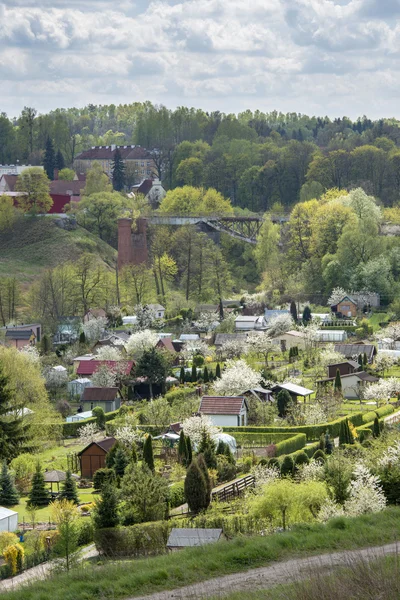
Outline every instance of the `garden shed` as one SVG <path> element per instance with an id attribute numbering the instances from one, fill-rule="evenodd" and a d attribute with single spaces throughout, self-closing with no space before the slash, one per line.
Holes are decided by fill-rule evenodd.
<path id="1" fill-rule="evenodd" d="M 345 341 L 347 338 L 347 332 L 344 330 L 336 330 L 324 329 L 322 330 L 318 330 L 316 333 L 319 342 L 337 342 L 337 343 Z"/>
<path id="2" fill-rule="evenodd" d="M 221 426 L 247 426 L 247 420 L 248 406 L 246 398 L 242 397 L 221 397 L 203 396 L 200 405 L 199 411 L 202 415 L 206 415 L 210 418 L 214 425 Z"/>
<path id="3" fill-rule="evenodd" d="M 223 538 L 223 533 L 222 529 L 182 528 L 173 528 L 169 536 L 167 543 L 167 548 L 172 551 L 175 551 L 183 548 L 200 546 L 216 542 Z"/>
<path id="4" fill-rule="evenodd" d="M 92 442 L 81 451 L 78 455 L 80 461 L 81 475 L 84 478 L 92 479 L 94 474 L 97 470 L 106 466 L 106 456 L 116 442 L 115 437 L 108 437 L 98 441 Z"/>
<path id="5" fill-rule="evenodd" d="M 297 402 L 298 395 L 299 396 L 305 399 L 315 392 L 314 391 L 303 387 L 299 385 L 291 383 L 283 383 L 281 384 L 277 384 L 272 387 L 272 391 L 277 395 L 280 391 L 284 389 L 288 391 L 294 401 Z"/>
<path id="6" fill-rule="evenodd" d="M 0 532 L 6 531 L 9 532 L 15 532 L 18 528 L 18 513 L 9 509 L 0 506 Z"/>

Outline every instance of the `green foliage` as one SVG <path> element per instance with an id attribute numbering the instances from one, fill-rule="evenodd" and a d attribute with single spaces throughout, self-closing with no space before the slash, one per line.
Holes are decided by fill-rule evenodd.
<path id="1" fill-rule="evenodd" d="M 204 369 L 203 380 L 205 384 L 209 382 L 209 374 L 207 366 Z"/>
<path id="2" fill-rule="evenodd" d="M 63 483 L 61 493 L 60 491 L 59 499 L 65 499 L 74 502 L 75 504 L 79 504 L 79 499 L 75 480 L 72 476 L 71 471 L 67 469 L 66 475 L 66 479 Z"/>
<path id="3" fill-rule="evenodd" d="M 294 464 L 293 459 L 290 455 L 286 455 L 283 460 L 280 467 L 282 476 L 290 476 L 293 474 L 294 470 Z"/>
<path id="4" fill-rule="evenodd" d="M 334 385 L 334 391 L 340 393 L 342 389 L 342 386 L 340 372 L 338 368 L 336 371 L 336 373 Z"/>
<path id="5" fill-rule="evenodd" d="M 217 379 L 221 378 L 221 368 L 219 363 L 217 363 L 216 369 L 215 376 Z"/>
<path id="6" fill-rule="evenodd" d="M 118 191 L 122 191 L 124 187 L 125 183 L 125 166 L 123 161 L 121 155 L 119 148 L 116 148 L 114 154 L 114 158 L 112 166 L 112 181 L 114 190 Z"/>
<path id="7" fill-rule="evenodd" d="M 118 498 L 116 490 L 113 484 L 108 481 L 104 481 L 101 490 L 101 495 L 100 499 L 96 501 L 93 518 L 94 523 L 96 530 L 113 527 L 115 527 L 119 524 L 118 503 Z"/>
<path id="8" fill-rule="evenodd" d="M 19 501 L 19 496 L 12 477 L 8 469 L 6 461 L 4 460 L 2 465 L 0 477 L 0 506 L 4 506 L 7 507 L 16 505 Z"/>
<path id="9" fill-rule="evenodd" d="M 18 415 L 17 411 L 24 407 L 15 404 L 17 399 L 10 387 L 10 380 L 5 374 L 0 364 L 0 456 L 4 459 L 11 459 L 18 455 L 26 437 L 22 420 Z"/>
<path id="10" fill-rule="evenodd" d="M 303 451 L 300 452 L 296 454 L 294 462 L 295 466 L 298 466 L 304 464 L 309 464 L 310 460 L 306 453 Z"/>
<path id="11" fill-rule="evenodd" d="M 169 504 L 170 508 L 175 508 L 180 506 L 184 504 L 185 502 L 184 481 L 180 481 L 169 486 Z"/>
<path id="12" fill-rule="evenodd" d="M 92 411 L 92 415 L 95 417 L 97 426 L 100 430 L 104 430 L 106 421 L 105 418 L 105 413 L 102 407 L 98 406 L 94 407 Z"/>
<path id="13" fill-rule="evenodd" d="M 309 306 L 307 304 L 304 308 L 302 316 L 302 320 L 305 325 L 309 323 L 311 321 L 312 317 L 311 310 Z"/>
<path id="14" fill-rule="evenodd" d="M 30 491 L 28 495 L 28 499 L 27 506 L 34 507 L 39 507 L 47 506 L 50 501 L 50 496 L 44 480 L 44 475 L 40 464 L 38 461 L 36 468 L 32 481 L 32 486 Z"/>
<path id="15" fill-rule="evenodd" d="M 185 370 L 183 366 L 181 366 L 179 379 L 181 384 L 184 384 L 185 382 Z"/>
<path id="16" fill-rule="evenodd" d="M 287 409 L 290 404 L 292 400 L 290 395 L 288 391 L 284 389 L 280 390 L 277 396 L 277 403 L 279 415 L 281 417 L 285 417 L 286 415 Z"/>
<path id="17" fill-rule="evenodd" d="M 186 439 L 186 448 L 187 462 L 187 466 L 188 464 L 189 466 L 192 461 L 192 447 L 191 440 L 189 436 L 187 436 Z"/>
<path id="18" fill-rule="evenodd" d="M 325 463 L 325 468 L 324 475 L 326 483 L 334 501 L 343 504 L 349 495 L 349 486 L 352 476 L 353 466 L 351 460 L 345 457 L 341 451 L 332 455 L 331 455 Z"/>
<path id="19" fill-rule="evenodd" d="M 160 519 L 164 518 L 166 514 L 169 494 L 168 485 L 165 479 L 158 475 L 154 475 L 143 461 L 142 465 L 134 464 L 129 464 L 121 483 L 121 491 L 124 502 L 124 524 L 129 524 Z"/>
<path id="20" fill-rule="evenodd" d="M 43 158 L 43 162 L 44 170 L 49 180 L 54 180 L 55 156 L 54 147 L 51 138 L 47 137 L 44 157 Z"/>
<path id="21" fill-rule="evenodd" d="M 291 454 L 291 453 L 301 449 L 305 447 L 306 441 L 306 436 L 303 432 L 292 436 L 276 444 L 276 456 L 281 456 L 285 454 Z"/>
<path id="22" fill-rule="evenodd" d="M 379 437 L 381 432 L 380 430 L 380 426 L 378 417 L 376 416 L 374 420 L 373 429 L 373 436 L 374 438 L 378 438 Z"/>
<path id="23" fill-rule="evenodd" d="M 295 301 L 292 300 L 290 304 L 290 313 L 292 317 L 294 322 L 297 323 L 298 316 L 297 313 L 297 309 Z"/>
<path id="24" fill-rule="evenodd" d="M 198 454 L 203 456 L 205 462 L 208 468 L 212 468 L 212 469 L 216 468 L 216 458 L 215 447 L 214 443 L 207 434 L 206 432 L 203 432 L 201 441 L 198 448 Z"/>
<path id="25" fill-rule="evenodd" d="M 326 456 L 323 450 L 319 449 L 312 455 L 313 460 L 317 460 L 324 463 L 326 462 Z"/>
<path id="26" fill-rule="evenodd" d="M 218 479 L 219 482 L 226 482 L 235 479 L 237 473 L 235 464 L 230 461 L 228 457 L 224 455 L 218 455 L 216 458 L 216 464 Z"/>
<path id="27" fill-rule="evenodd" d="M 105 484 L 115 485 L 115 471 L 111 468 L 101 468 L 96 471 L 93 477 L 93 486 L 95 490 L 102 490 Z"/>
<path id="28" fill-rule="evenodd" d="M 198 379 L 197 373 L 197 369 L 195 365 L 195 364 L 192 365 L 191 374 L 191 380 L 193 383 L 197 381 Z"/>
<path id="29" fill-rule="evenodd" d="M 339 443 L 340 445 L 345 444 L 352 444 L 354 443 L 354 439 L 352 434 L 350 430 L 349 423 L 348 419 L 346 418 L 345 420 L 341 421 L 339 435 Z"/>
<path id="30" fill-rule="evenodd" d="M 196 513 L 207 508 L 210 501 L 207 485 L 203 472 L 200 468 L 196 459 L 194 459 L 191 463 L 187 471 L 184 488 L 185 495 L 190 511 Z"/>
<path id="31" fill-rule="evenodd" d="M 72 169 L 66 168 L 62 168 L 64 169 L 59 170 L 58 177 L 59 180 L 72 181 L 74 181 L 75 177 L 75 173 Z"/>
<path id="32" fill-rule="evenodd" d="M 166 359 L 163 353 L 158 351 L 154 348 L 153 348 L 144 352 L 143 353 L 137 364 L 135 372 L 138 377 L 143 376 L 147 378 L 150 388 L 150 395 L 153 396 L 152 391 L 152 385 L 157 384 L 164 385 L 167 374 L 168 368 Z"/>
<path id="33" fill-rule="evenodd" d="M 159 522 L 144 523 L 136 524 L 132 526 L 97 530 L 95 533 L 95 544 L 103 556 L 114 560 L 119 558 L 130 557 L 153 556 L 159 554 L 164 554 L 166 551 L 166 545 L 171 528 L 171 523 L 168 521 L 157 521 Z"/>
<path id="34" fill-rule="evenodd" d="M 123 477 L 127 466 L 129 463 L 129 459 L 126 452 L 122 447 L 118 447 L 115 454 L 115 458 L 113 467 L 117 477 Z"/>
<path id="35" fill-rule="evenodd" d="M 186 439 L 183 430 L 181 430 L 178 445 L 178 454 L 179 460 L 182 464 L 186 466 L 187 464 L 187 450 Z"/>
<path id="36" fill-rule="evenodd" d="M 150 434 L 146 436 L 143 448 L 143 460 L 144 462 L 150 470 L 150 471 L 154 472 L 154 458 L 153 453 L 152 438 Z"/>

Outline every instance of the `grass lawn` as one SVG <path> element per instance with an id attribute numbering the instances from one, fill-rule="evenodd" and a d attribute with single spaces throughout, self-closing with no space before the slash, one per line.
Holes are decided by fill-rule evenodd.
<path id="1" fill-rule="evenodd" d="M 49 470 L 54 469 L 63 470 L 67 470 L 67 455 L 71 453 L 77 453 L 83 449 L 84 445 L 80 444 L 75 440 L 65 440 L 63 445 L 61 445 L 46 449 L 34 456 L 40 462 L 43 468 Z"/>
<path id="2" fill-rule="evenodd" d="M 380 513 L 361 516 L 353 519 L 334 519 L 327 525 L 321 524 L 294 526 L 291 531 L 266 536 L 240 537 L 205 547 L 185 549 L 179 552 L 147 559 L 133 560 L 117 562 L 113 561 L 94 568 L 81 568 L 31 585 L 12 592 L 2 593 L 2 600 L 101 600 L 115 600 L 167 590 L 202 581 L 221 575 L 244 571 L 290 557 L 313 555 L 340 550 L 353 549 L 392 542 L 400 538 L 400 507 L 393 507 Z"/>
<path id="3" fill-rule="evenodd" d="M 380 329 L 379 323 L 389 321 L 390 317 L 391 316 L 387 313 L 383 313 L 377 312 L 372 314 L 372 316 L 368 319 L 368 323 L 373 327 L 374 331 L 376 331 Z"/>
<path id="4" fill-rule="evenodd" d="M 29 497 L 21 497 L 18 505 L 11 507 L 11 510 L 18 512 L 18 519 L 19 523 L 25 522 L 29 524 L 32 520 L 26 505 Z M 86 504 L 94 501 L 99 495 L 94 493 L 93 487 L 87 489 L 78 489 L 79 501 Z M 51 510 L 50 505 L 37 510 L 35 516 L 36 522 L 48 522 L 51 518 Z M 56 490 L 55 485 L 52 490 Z"/>

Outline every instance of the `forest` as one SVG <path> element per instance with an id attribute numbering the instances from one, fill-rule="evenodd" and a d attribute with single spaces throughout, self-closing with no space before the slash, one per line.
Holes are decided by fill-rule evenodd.
<path id="1" fill-rule="evenodd" d="M 60 151 L 69 167 L 80 152 L 95 145 L 138 144 L 152 151 L 165 187 L 169 189 L 184 185 L 212 187 L 230 199 L 234 207 L 260 213 L 271 210 L 285 212 L 298 202 L 320 197 L 329 188 L 348 189 L 360 187 L 387 206 L 393 206 L 399 200 L 400 182 L 400 122 L 394 119 L 369 120 L 366 116 L 355 121 L 345 118 L 311 117 L 295 113 L 284 114 L 274 111 L 269 113 L 246 111 L 237 115 L 218 112 L 207 113 L 200 109 L 181 107 L 173 110 L 147 102 L 125 105 L 97 106 L 90 104 L 84 108 L 58 109 L 42 115 L 33 108 L 25 107 L 18 118 L 10 119 L 3 112 L 0 116 L 0 164 L 21 163 L 42 164 L 47 138 L 51 139 L 56 150 Z"/>

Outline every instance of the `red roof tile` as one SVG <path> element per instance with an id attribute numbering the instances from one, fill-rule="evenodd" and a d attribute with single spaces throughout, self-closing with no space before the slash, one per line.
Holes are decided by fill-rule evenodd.
<path id="1" fill-rule="evenodd" d="M 93 375 L 99 368 L 104 365 L 110 368 L 110 369 L 117 368 L 120 363 L 117 361 L 85 360 L 87 361 L 80 361 L 77 371 L 77 375 Z M 133 367 L 134 363 L 133 361 L 123 361 L 124 368 L 124 374 L 129 375 Z"/>
<path id="2" fill-rule="evenodd" d="M 201 401 L 199 412 L 204 414 L 227 415 L 239 415 L 241 411 L 244 402 L 247 405 L 244 397 L 214 397 L 204 396 Z"/>

